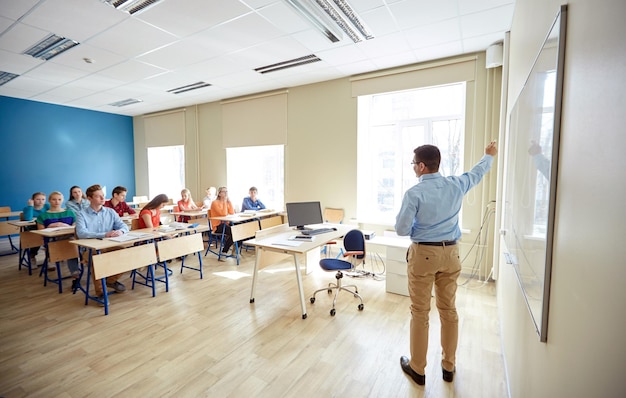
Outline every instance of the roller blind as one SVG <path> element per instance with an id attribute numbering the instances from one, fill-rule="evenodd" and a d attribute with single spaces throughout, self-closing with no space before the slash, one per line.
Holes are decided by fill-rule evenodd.
<path id="1" fill-rule="evenodd" d="M 146 147 L 156 147 L 181 145 L 185 145 L 185 109 L 174 111 L 144 116 L 145 132 L 145 143 Z"/>
<path id="2" fill-rule="evenodd" d="M 475 80 L 476 56 L 466 56 L 464 57 L 456 58 L 386 71 L 381 71 L 358 76 L 351 78 L 352 92 L 352 97 L 417 88 L 464 81 L 470 81 Z"/>
<path id="3" fill-rule="evenodd" d="M 275 145 L 283 145 L 287 143 L 287 90 L 237 99 L 222 102 L 223 144 L 225 148 L 248 146 Z"/>

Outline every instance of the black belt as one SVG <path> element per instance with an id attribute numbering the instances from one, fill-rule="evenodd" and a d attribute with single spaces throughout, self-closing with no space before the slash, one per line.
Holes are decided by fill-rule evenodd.
<path id="1" fill-rule="evenodd" d="M 450 246 L 455 245 L 458 243 L 455 241 L 442 241 L 440 242 L 421 242 L 417 243 L 420 245 L 439 246 Z"/>

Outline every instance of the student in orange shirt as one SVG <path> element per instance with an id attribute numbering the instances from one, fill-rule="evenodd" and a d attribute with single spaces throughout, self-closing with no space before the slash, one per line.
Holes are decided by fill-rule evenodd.
<path id="1" fill-rule="evenodd" d="M 230 214 L 234 214 L 234 209 L 230 200 L 228 197 L 228 191 L 226 187 L 220 187 L 218 190 L 218 196 L 211 204 L 211 217 L 222 217 Z M 232 236 L 230 227 L 227 222 L 221 220 L 215 229 L 215 234 L 224 234 L 224 243 L 222 249 L 222 253 L 227 253 L 233 244 Z"/>

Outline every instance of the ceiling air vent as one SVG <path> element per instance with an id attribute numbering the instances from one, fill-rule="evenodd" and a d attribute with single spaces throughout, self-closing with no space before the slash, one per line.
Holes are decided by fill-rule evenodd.
<path id="1" fill-rule="evenodd" d="M 168 90 L 166 91 L 174 94 L 178 94 L 206 87 L 211 86 L 211 84 L 200 81 L 192 84 Z"/>
<path id="2" fill-rule="evenodd" d="M 32 56 L 32 57 L 44 60 L 48 60 L 79 44 L 78 42 L 53 34 L 51 34 L 42 40 L 23 52 L 23 54 Z"/>
<path id="3" fill-rule="evenodd" d="M 1 71 L 0 72 L 0 86 L 1 86 L 7 83 L 15 78 L 19 76 L 19 75 L 7 72 Z"/>
<path id="4" fill-rule="evenodd" d="M 112 103 L 108 104 L 111 106 L 120 107 L 122 107 L 130 105 L 137 103 L 143 102 L 142 100 L 130 98 L 128 99 L 127 99 L 119 101 Z"/>
<path id="5" fill-rule="evenodd" d="M 281 70 L 303 65 L 320 61 L 322 60 L 312 53 L 311 55 L 309 55 L 294 59 L 257 68 L 253 69 L 257 72 L 262 74 Z"/>
<path id="6" fill-rule="evenodd" d="M 101 1 L 110 5 L 117 9 L 128 13 L 132 15 L 139 13 L 146 10 L 150 7 L 162 1 L 163 0 L 101 0 Z"/>

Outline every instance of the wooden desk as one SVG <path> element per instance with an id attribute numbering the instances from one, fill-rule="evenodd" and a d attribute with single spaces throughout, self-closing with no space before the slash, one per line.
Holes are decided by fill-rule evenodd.
<path id="1" fill-rule="evenodd" d="M 19 220 L 10 220 L 11 218 L 20 217 L 22 213 L 21 211 L 13 211 L 11 212 L 4 212 L 0 213 L 0 219 L 4 219 L 6 221 L 0 221 L 0 237 L 4 236 L 8 237 L 11 250 L 10 252 L 0 254 L 1 255 L 5 255 L 14 254 L 20 252 L 20 251 L 14 244 L 11 236 L 20 233 L 20 228 L 16 227 L 13 223 Z"/>
<path id="2" fill-rule="evenodd" d="M 256 257 L 250 299 L 250 304 L 255 302 L 255 292 L 258 270 L 271 263 L 276 262 L 278 254 L 283 258 L 287 255 L 292 257 L 294 263 L 299 295 L 302 311 L 302 319 L 307 319 L 306 306 L 298 257 L 300 255 L 304 255 L 306 259 L 306 269 L 308 269 L 314 264 L 319 264 L 320 258 L 320 247 L 331 241 L 341 237 L 354 228 L 340 224 L 327 224 L 315 226 L 311 226 L 312 228 L 321 227 L 334 227 L 338 230 L 322 234 L 316 235 L 312 241 L 297 242 L 288 240 L 291 236 L 299 234 L 298 231 L 293 229 L 287 225 L 283 224 L 278 226 L 258 231 L 255 238 L 245 243 L 256 247 Z"/>
<path id="3" fill-rule="evenodd" d="M 30 227 L 36 226 L 35 219 L 28 221 L 23 221 L 13 220 L 7 221 L 8 224 L 13 226 L 19 229 L 20 237 L 20 242 L 18 264 L 18 269 L 21 270 L 22 266 L 24 266 L 29 269 L 29 275 L 32 275 L 32 266 L 31 261 L 29 255 L 24 256 L 24 252 L 29 252 L 29 248 L 23 250 L 22 245 L 21 233 L 27 232 L 27 228 Z"/>
<path id="4" fill-rule="evenodd" d="M 93 258 L 94 252 L 99 255 L 104 249 L 105 251 L 125 248 L 139 243 L 152 242 L 167 237 L 172 237 L 181 234 L 201 233 L 208 230 L 208 226 L 204 225 L 199 225 L 195 227 L 179 230 L 175 230 L 169 231 L 164 228 L 149 228 L 133 230 L 125 235 L 135 234 L 144 236 L 120 242 L 109 238 L 96 239 L 92 238 L 71 240 L 70 243 L 74 244 L 80 248 L 88 251 L 88 258 L 86 284 L 85 288 L 80 285 L 79 289 L 85 293 L 85 305 L 88 304 L 89 299 L 102 303 L 97 297 L 89 295 Z M 108 304 L 105 295 L 105 314 L 108 314 Z"/>
<path id="5" fill-rule="evenodd" d="M 281 212 L 280 211 L 264 209 L 253 213 L 249 212 L 243 212 L 225 216 L 210 217 L 210 219 L 228 223 L 229 225 L 233 225 L 252 221 L 256 221 L 258 224 L 258 229 L 261 229 L 260 220 L 263 218 L 271 217 Z M 233 243 L 235 245 L 236 255 L 230 255 L 223 253 L 218 249 L 216 253 L 209 249 L 212 253 L 218 256 L 218 262 L 223 257 L 235 257 L 238 265 L 239 265 L 239 245 L 235 239 Z M 220 241 L 223 246 L 224 235 L 222 231 Z"/>
<path id="6" fill-rule="evenodd" d="M 46 256 L 40 272 L 40 277 L 43 273 L 44 279 L 44 286 L 47 286 L 47 282 L 51 282 L 57 284 L 58 286 L 59 293 L 62 293 L 62 279 L 60 265 L 58 262 L 56 266 L 57 279 L 48 278 L 48 264 L 50 256 L 49 248 L 48 246 L 50 242 L 63 238 L 74 236 L 75 232 L 75 226 L 70 227 L 63 227 L 39 229 L 30 231 L 31 233 L 43 236 L 44 246 L 46 252 Z"/>
<path id="7" fill-rule="evenodd" d="M 208 213 L 207 210 L 190 210 L 188 211 L 173 211 L 169 214 L 171 214 L 175 216 L 187 216 L 193 219 L 194 218 L 208 217 Z"/>

